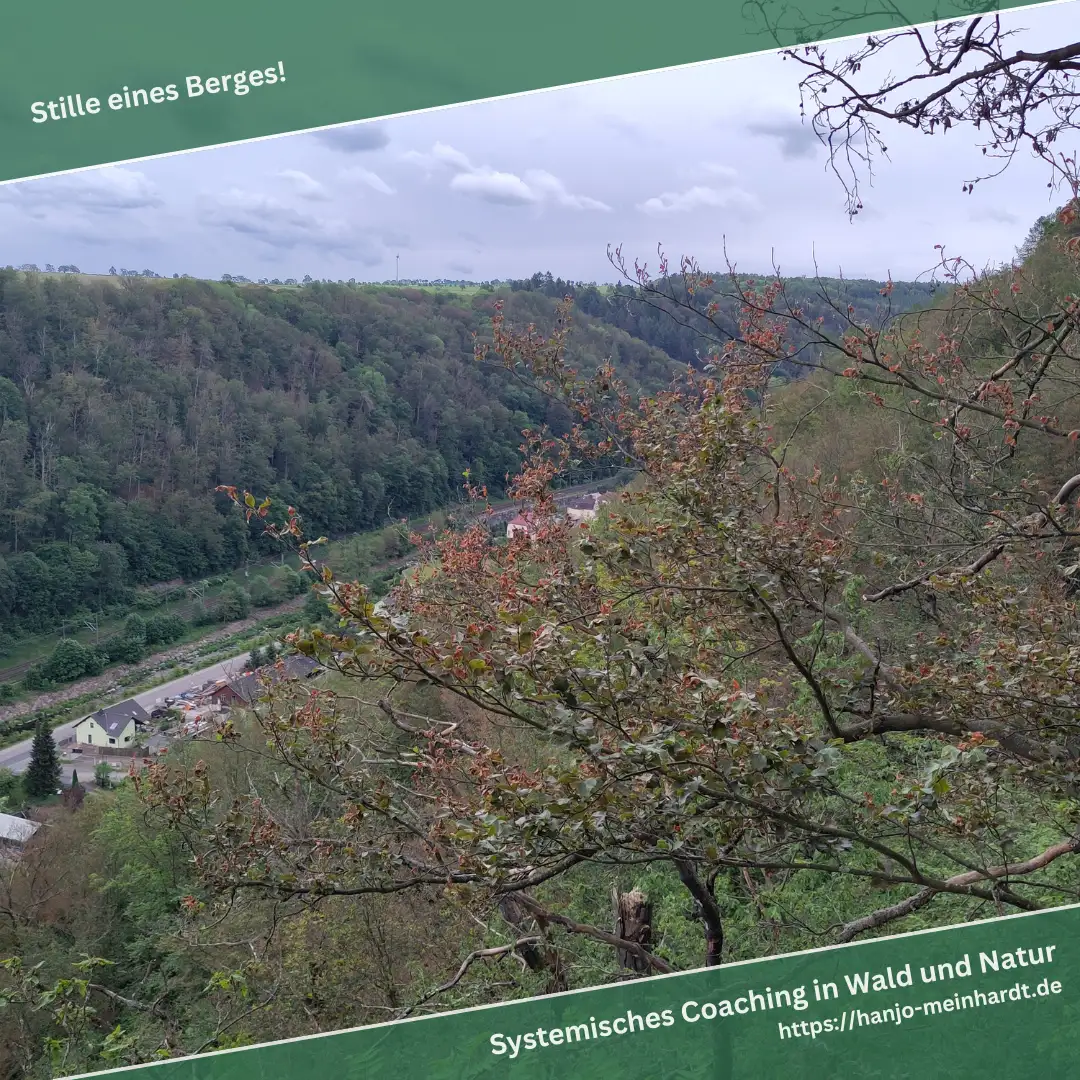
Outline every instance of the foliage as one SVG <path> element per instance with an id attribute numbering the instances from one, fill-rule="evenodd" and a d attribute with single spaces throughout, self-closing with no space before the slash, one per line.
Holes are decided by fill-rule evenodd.
<path id="1" fill-rule="evenodd" d="M 783 283 L 733 281 L 742 298 L 740 338 L 668 391 L 637 402 L 610 365 L 581 376 L 567 363 L 569 315 L 552 335 L 510 329 L 496 313 L 491 355 L 568 403 L 580 421 L 564 435 L 535 431 L 513 493 L 530 505 L 539 530 L 504 543 L 481 525 L 414 540 L 422 559 L 382 605 L 317 562 L 298 513 L 276 526 L 269 502 L 230 492 L 247 516 L 296 548 L 329 593 L 340 627 L 293 638 L 300 649 L 336 663 L 357 691 L 274 699 L 251 716 L 257 740 L 303 784 L 333 795 L 323 811 L 298 818 L 284 789 L 265 784 L 220 803 L 204 767 L 154 766 L 139 788 L 192 845 L 204 887 L 232 903 L 237 891 L 299 897 L 371 894 L 452 883 L 470 903 L 611 943 L 611 935 L 558 910 L 558 895 L 582 870 L 662 869 L 679 881 L 704 933 L 698 962 L 717 963 L 725 947 L 724 893 L 743 874 L 766 912 L 800 901 L 799 925 L 815 911 L 806 895 L 863 881 L 839 922 L 820 922 L 811 932 L 842 941 L 961 898 L 968 916 L 1063 902 L 1077 895 L 1064 863 L 1080 849 L 1080 809 L 1074 788 L 1076 619 L 1070 555 L 1079 478 L 1062 475 L 1080 418 L 1074 401 L 1078 304 L 1033 268 L 959 279 L 940 306 L 917 318 L 848 323 L 842 336 L 811 325 L 822 346 L 814 384 L 851 392 L 857 409 L 904 418 L 896 445 L 835 480 L 795 450 L 805 411 L 793 421 L 771 392 L 776 364 L 791 361 Z M 615 458 L 635 467 L 639 477 L 594 529 L 581 529 L 556 513 L 551 482 L 573 461 Z M 358 723 L 342 700 L 364 701 L 391 726 Z M 687 307 L 708 323 L 716 308 L 692 309 L 696 271 L 686 263 Z M 620 942 L 657 971 L 671 967 L 657 952 Z M 1064 242 L 1053 257 L 1075 275 L 1076 244 Z M 243 745 L 252 733 L 234 722 L 220 735 Z M 423 693 L 459 704 L 449 720 Z"/>
<path id="2" fill-rule="evenodd" d="M 180 616 L 165 614 L 150 617 L 145 624 L 144 639 L 147 645 L 153 647 L 170 644 L 183 637 L 188 628 L 186 623 Z"/>

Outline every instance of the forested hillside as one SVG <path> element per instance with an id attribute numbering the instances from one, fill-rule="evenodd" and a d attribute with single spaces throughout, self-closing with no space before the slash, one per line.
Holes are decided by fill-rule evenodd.
<path id="1" fill-rule="evenodd" d="M 731 287 L 733 278 L 744 283 L 762 279 L 758 273 L 736 273 L 728 269 L 699 281 L 696 299 L 701 308 L 716 304 L 709 335 L 703 335 L 700 326 L 679 304 L 684 275 L 676 273 L 655 283 L 655 291 L 644 304 L 636 282 L 601 289 L 594 284 L 565 281 L 548 273 L 509 283 L 511 291 L 537 293 L 555 299 L 571 296 L 576 310 L 621 329 L 684 364 L 694 365 L 724 342 L 739 336 L 740 304 Z M 883 296 L 884 282 L 859 279 L 785 277 L 785 293 L 791 304 L 801 310 L 809 322 L 818 322 L 827 333 L 841 333 L 850 318 L 882 324 L 901 313 L 926 308 L 944 291 L 939 281 L 893 282 L 887 301 Z M 820 352 L 803 333 L 792 335 L 792 346 L 805 352 L 804 360 L 820 359 Z M 796 376 L 798 369 L 791 365 L 780 365 L 776 373 L 782 377 Z M 624 267 L 630 277 L 632 268 Z"/>
<path id="2" fill-rule="evenodd" d="M 0 281 L 0 633 L 39 633 L 82 610 L 98 611 L 124 602 L 133 586 L 182 578 L 191 580 L 237 567 L 267 547 L 256 533 L 245 530 L 213 490 L 221 483 L 257 489 L 300 509 L 313 530 L 339 536 L 442 507 L 460 496 L 463 472 L 498 495 L 518 465 L 522 428 L 544 423 L 563 431 L 570 414 L 503 370 L 474 362 L 474 334 L 486 335 L 498 293 L 490 291 L 397 289 L 324 283 L 286 289 L 182 279 L 88 279 L 3 270 Z M 672 320 L 635 307 L 626 293 L 609 299 L 592 289 L 577 317 L 571 360 L 586 369 L 609 357 L 632 386 L 655 391 L 695 355 L 686 333 L 665 333 Z M 507 319 L 549 328 L 564 282 L 505 291 Z M 879 286 L 859 291 L 860 312 L 870 317 L 880 304 Z M 903 300 L 912 303 L 925 292 L 913 286 Z"/>

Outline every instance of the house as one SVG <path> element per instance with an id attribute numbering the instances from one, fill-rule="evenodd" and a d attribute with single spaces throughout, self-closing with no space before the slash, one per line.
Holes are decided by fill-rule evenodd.
<path id="1" fill-rule="evenodd" d="M 602 499 L 601 493 L 593 493 L 564 503 L 563 507 L 567 517 L 576 522 L 589 521 L 595 519 Z"/>
<path id="2" fill-rule="evenodd" d="M 34 822 L 24 818 L 0 812 L 0 850 L 7 851 L 20 848 L 32 838 L 40 827 L 40 823 Z"/>
<path id="3" fill-rule="evenodd" d="M 506 533 L 507 539 L 511 539 L 520 533 L 525 533 L 531 537 L 535 536 L 538 529 L 536 522 L 531 514 L 526 513 L 524 514 L 519 514 L 509 521 L 506 527 Z"/>
<path id="4" fill-rule="evenodd" d="M 246 672 L 242 675 L 232 679 L 222 679 L 207 693 L 204 700 L 214 705 L 230 707 L 249 705 L 258 699 L 261 693 L 261 683 L 256 672 Z"/>
<path id="5" fill-rule="evenodd" d="M 280 669 L 274 664 L 252 672 L 246 672 L 240 677 L 230 680 L 222 680 L 205 696 L 211 704 L 227 707 L 250 706 L 262 696 L 265 681 L 292 681 L 312 677 L 324 669 L 314 660 L 298 653 L 283 658 Z"/>
<path id="6" fill-rule="evenodd" d="M 139 728 L 149 724 L 150 716 L 135 700 L 129 699 L 82 718 L 74 726 L 75 739 L 77 743 L 102 747 L 130 747 Z"/>

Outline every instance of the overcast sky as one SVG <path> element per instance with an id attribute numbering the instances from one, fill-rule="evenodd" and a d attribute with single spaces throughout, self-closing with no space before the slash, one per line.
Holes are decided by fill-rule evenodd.
<path id="1" fill-rule="evenodd" d="M 766 268 L 774 254 L 785 274 L 842 271 L 849 276 L 913 278 L 930 268 L 937 243 L 979 265 L 1009 259 L 1035 219 L 1053 207 L 1044 166 L 1024 156 L 1002 177 L 963 194 L 960 186 L 985 166 L 971 134 L 960 130 L 931 139 L 901 130 L 886 132 L 892 162 L 881 162 L 863 214 L 848 222 L 842 189 L 808 127 L 800 124 L 797 82 L 802 68 L 773 54 L 731 60 L 271 140 L 0 187 L 0 264 L 76 264 L 85 272 L 105 272 L 111 266 L 195 275 L 383 280 L 393 278 L 398 254 L 401 278 L 507 279 L 546 270 L 567 278 L 604 281 L 614 277 L 605 255 L 609 243 L 654 264 L 658 243 L 672 256 L 694 255 L 703 266 L 721 267 L 724 247 L 742 270 Z M 1074 40 L 1080 19 L 1080 0 L 1012 14 L 1008 22 L 1030 29 L 1016 45 L 1031 49 Z"/>

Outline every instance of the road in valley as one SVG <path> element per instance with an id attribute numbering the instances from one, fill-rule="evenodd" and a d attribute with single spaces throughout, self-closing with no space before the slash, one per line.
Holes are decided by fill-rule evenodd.
<path id="1" fill-rule="evenodd" d="M 134 696 L 134 700 L 148 712 L 152 711 L 161 699 L 170 696 L 178 696 L 187 691 L 201 688 L 205 683 L 223 678 L 231 678 L 243 673 L 246 661 L 250 653 L 250 649 L 243 653 L 182 677 L 152 688 Z M 23 772 L 29 763 L 31 752 L 32 736 L 23 741 L 0 750 L 0 768 L 6 768 L 16 773 Z M 53 737 L 58 744 L 73 735 L 74 721 L 53 728 Z"/>

